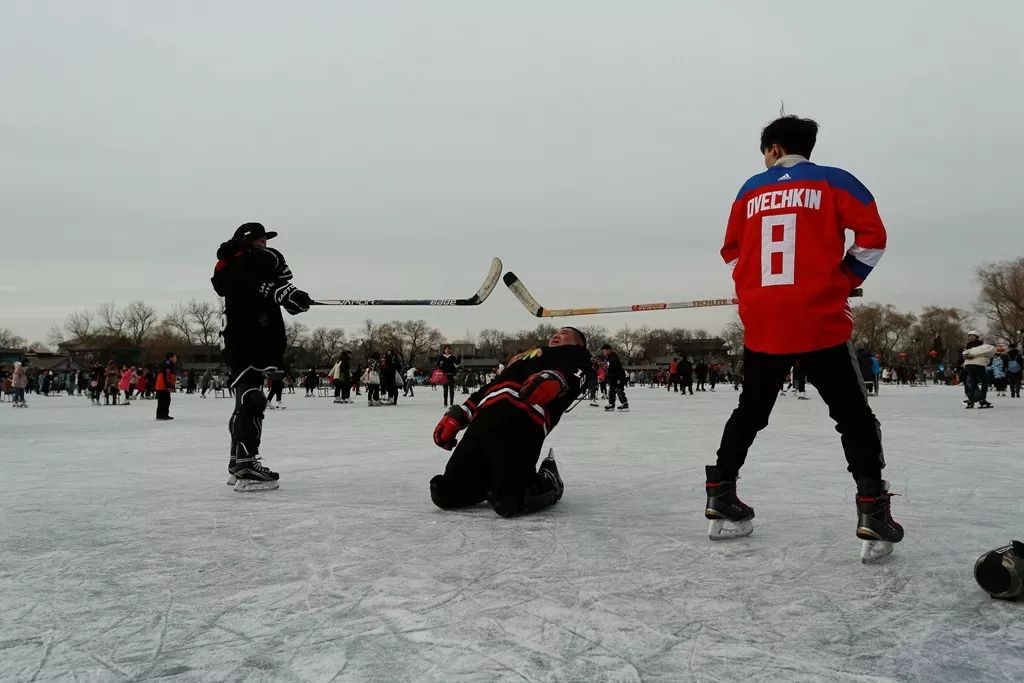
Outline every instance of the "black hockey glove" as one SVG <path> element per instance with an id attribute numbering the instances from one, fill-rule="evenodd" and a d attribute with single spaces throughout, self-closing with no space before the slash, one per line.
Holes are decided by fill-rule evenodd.
<path id="1" fill-rule="evenodd" d="M 294 289 L 285 299 L 282 304 L 286 311 L 292 315 L 308 311 L 313 303 L 312 299 L 305 291 Z"/>

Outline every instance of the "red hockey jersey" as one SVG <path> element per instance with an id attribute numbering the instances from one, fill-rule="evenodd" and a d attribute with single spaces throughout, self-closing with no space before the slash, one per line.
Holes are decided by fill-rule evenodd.
<path id="1" fill-rule="evenodd" d="M 816 165 L 797 155 L 788 155 L 770 169 L 749 179 L 742 187 L 732 207 L 721 255 L 732 268 L 740 316 L 745 328 L 745 346 L 754 351 L 777 354 L 800 353 L 834 346 L 848 341 L 852 333 L 852 317 L 848 302 L 849 291 L 860 285 L 880 259 L 886 245 L 886 232 L 871 194 L 852 174 L 837 168 Z M 846 229 L 853 231 L 854 244 L 844 254 Z"/>

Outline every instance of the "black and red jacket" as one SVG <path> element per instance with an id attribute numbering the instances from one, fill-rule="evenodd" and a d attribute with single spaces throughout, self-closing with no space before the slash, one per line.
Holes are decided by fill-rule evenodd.
<path id="1" fill-rule="evenodd" d="M 591 379 L 592 369 L 591 357 L 583 346 L 559 346 L 538 348 L 519 354 L 510 359 L 505 368 L 495 379 L 472 394 L 462 407 L 472 421 L 506 420 L 514 415 L 524 416 L 541 428 L 545 435 L 556 426 L 560 418 L 585 389 Z M 543 407 L 530 404 L 519 398 L 519 389 L 528 377 L 543 370 L 551 370 L 560 372 L 569 390 Z"/>

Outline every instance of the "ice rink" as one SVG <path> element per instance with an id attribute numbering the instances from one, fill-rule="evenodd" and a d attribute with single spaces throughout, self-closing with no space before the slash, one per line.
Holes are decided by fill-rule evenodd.
<path id="1" fill-rule="evenodd" d="M 740 496 L 757 510 L 754 536 L 715 545 L 706 538 L 702 466 L 712 461 L 722 426 L 737 397 L 731 387 L 685 399 L 658 389 L 632 388 L 630 414 L 609 414 L 582 403 L 550 436 L 567 489 L 562 503 L 537 515 L 504 521 L 486 507 L 446 514 L 432 506 L 426 482 L 443 468 L 447 454 L 430 443 L 442 395 L 425 389 L 391 409 L 285 395 L 287 410 L 268 413 L 262 451 L 283 482 L 274 493 L 236 494 L 225 483 L 229 400 L 175 395 L 168 424 L 155 421 L 153 401 L 96 409 L 83 398 L 31 396 L 27 411 L 0 404 L 0 459 L 5 475 L 0 510 L 0 681 L 50 680 L 501 681 L 1007 681 L 1024 679 L 1024 605 L 993 601 L 973 582 L 972 563 L 983 552 L 1024 535 L 1024 402 L 993 398 L 993 411 L 964 411 L 957 387 L 886 388 L 872 402 L 882 422 L 896 515 L 908 532 L 895 554 L 875 567 L 859 564 L 853 484 L 821 400 L 780 399 L 772 423 L 754 446 L 740 485 Z"/>

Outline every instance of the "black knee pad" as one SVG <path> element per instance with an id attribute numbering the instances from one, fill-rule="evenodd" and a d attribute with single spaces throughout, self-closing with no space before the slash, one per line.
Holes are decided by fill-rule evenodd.
<path id="1" fill-rule="evenodd" d="M 436 475 L 431 479 L 429 483 L 431 499 L 436 506 L 442 509 L 447 509 L 450 507 L 444 493 L 443 486 L 443 475 Z"/>
<path id="2" fill-rule="evenodd" d="M 267 400 L 260 386 L 245 388 L 239 399 L 239 414 L 246 416 L 263 416 L 267 404 Z"/>

